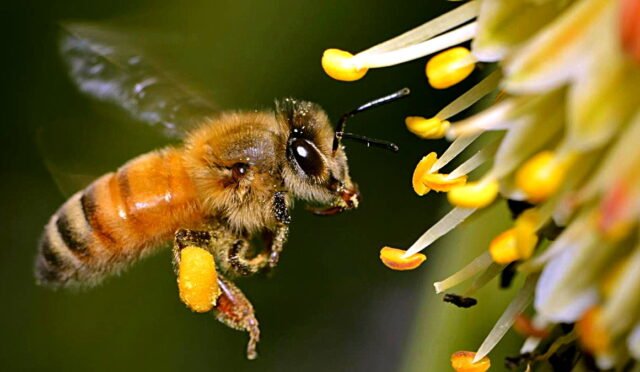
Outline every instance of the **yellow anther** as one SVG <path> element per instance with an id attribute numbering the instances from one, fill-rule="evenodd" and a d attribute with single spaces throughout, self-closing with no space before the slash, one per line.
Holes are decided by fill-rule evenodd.
<path id="1" fill-rule="evenodd" d="M 445 120 L 440 120 L 439 118 L 435 117 L 428 119 L 421 117 L 406 117 L 405 123 L 409 131 L 424 139 L 439 139 L 444 137 L 450 126 L 450 122 Z"/>
<path id="2" fill-rule="evenodd" d="M 467 176 L 465 175 L 454 178 L 450 178 L 448 174 L 434 173 L 426 173 L 422 179 L 422 183 L 429 188 L 436 191 L 441 192 L 448 192 L 454 188 L 461 186 L 465 184 L 467 180 Z"/>
<path id="3" fill-rule="evenodd" d="M 494 262 L 501 264 L 508 264 L 519 259 L 520 257 L 517 248 L 515 227 L 501 233 L 492 240 L 489 247 L 489 251 Z"/>
<path id="4" fill-rule="evenodd" d="M 337 80 L 344 81 L 353 81 L 361 79 L 367 73 L 368 69 L 366 68 L 356 66 L 353 62 L 353 56 L 351 53 L 337 49 L 327 49 L 323 54 L 321 61 L 322 66 L 325 72 L 331 77 Z"/>
<path id="5" fill-rule="evenodd" d="M 454 178 L 450 178 L 447 174 L 435 173 L 431 173 L 431 168 L 437 160 L 437 154 L 434 152 L 430 152 L 427 156 L 423 157 L 416 167 L 413 174 L 412 183 L 414 190 L 420 196 L 424 195 L 432 189 L 439 192 L 447 192 L 454 188 L 465 184 L 467 179 L 466 175 L 461 176 Z"/>
<path id="6" fill-rule="evenodd" d="M 602 310 L 598 305 L 585 312 L 580 320 L 576 324 L 576 332 L 581 343 L 585 350 L 595 355 L 608 353 L 610 346 L 610 338 L 607 330 L 602 323 Z"/>
<path id="7" fill-rule="evenodd" d="M 523 164 L 520 169 L 516 172 L 515 180 L 517 187 L 521 189 L 526 195 L 530 202 L 538 203 L 544 201 L 554 194 L 563 182 L 567 169 L 570 165 L 569 159 L 559 159 L 552 151 L 544 151 L 537 154 Z"/>
<path id="8" fill-rule="evenodd" d="M 217 273 L 215 267 L 213 256 L 207 250 L 192 246 L 188 246 L 181 250 L 178 280 L 179 291 L 181 300 L 192 310 L 196 312 L 206 312 L 212 309 L 215 304 L 220 292 L 217 280 Z"/>
<path id="9" fill-rule="evenodd" d="M 434 152 L 432 152 L 422 158 L 416 167 L 413 174 L 412 181 L 413 188 L 416 193 L 421 196 L 424 195 L 430 191 L 430 188 L 422 182 L 423 177 L 429 173 L 433 165 L 437 160 L 437 154 Z"/>
<path id="10" fill-rule="evenodd" d="M 530 258 L 538 242 L 537 229 L 540 217 L 538 211 L 535 209 L 529 209 L 525 211 L 516 219 L 514 229 L 515 229 L 516 247 L 519 257 L 518 259 L 524 260 Z"/>
<path id="11" fill-rule="evenodd" d="M 424 254 L 418 253 L 408 257 L 404 258 L 403 256 L 406 251 L 404 250 L 388 247 L 383 247 L 380 252 L 380 258 L 384 265 L 391 269 L 401 271 L 412 270 L 418 267 L 426 260 L 426 256 Z"/>
<path id="12" fill-rule="evenodd" d="M 452 86 L 460 82 L 470 75 L 474 69 L 476 60 L 467 48 L 461 47 L 456 47 L 440 53 L 429 60 L 426 66 L 426 75 L 431 86 L 436 89 L 444 89 Z"/>
<path id="13" fill-rule="evenodd" d="M 490 244 L 489 251 L 494 262 L 501 264 L 507 264 L 517 260 L 522 260 L 530 258 L 538 241 L 538 237 L 536 233 L 536 228 L 538 224 L 539 214 L 537 210 L 533 209 L 529 209 L 522 213 L 516 221 L 513 228 L 505 231 L 494 238 Z"/>
<path id="14" fill-rule="evenodd" d="M 490 368 L 491 364 L 489 358 L 485 357 L 475 363 L 472 363 L 476 353 L 469 351 L 459 351 L 452 354 L 451 359 L 451 365 L 453 369 L 457 372 L 485 372 Z"/>
<path id="15" fill-rule="evenodd" d="M 464 185 L 452 188 L 448 193 L 448 200 L 453 205 L 464 208 L 482 208 L 492 203 L 498 195 L 499 187 L 497 181 L 493 180 L 482 180 L 484 181 L 470 182 Z"/>

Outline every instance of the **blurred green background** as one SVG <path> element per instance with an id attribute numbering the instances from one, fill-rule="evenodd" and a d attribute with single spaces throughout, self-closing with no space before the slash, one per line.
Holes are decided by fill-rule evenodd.
<path id="1" fill-rule="evenodd" d="M 504 205 L 489 211 L 494 225 L 470 223 L 429 250 L 429 262 L 414 272 L 392 272 L 379 263 L 378 252 L 382 245 L 405 247 L 446 212 L 444 197 L 431 194 L 421 200 L 411 192 L 410 179 L 417 160 L 429 151 L 443 151 L 443 141 L 422 142 L 404 129 L 403 117 L 410 114 L 432 115 L 482 76 L 477 72 L 462 85 L 443 92 L 430 89 L 423 74 L 424 60 L 372 72 L 358 83 L 340 83 L 325 76 L 320 67 L 320 55 L 331 46 L 356 52 L 417 25 L 453 7 L 446 1 L 418 1 L 375 3 L 365 0 L 306 2 L 287 0 L 274 2 L 134 0 L 120 1 L 28 1 L 0 4 L 5 47 L 1 57 L 3 84 L 1 136 L 0 231 L 3 247 L 0 251 L 0 332 L 0 370 L 105 371 L 109 370 L 360 371 L 446 371 L 450 353 L 460 349 L 475 350 L 503 309 L 510 294 L 497 291 L 493 282 L 479 295 L 480 305 L 468 311 L 443 304 L 430 285 L 475 257 L 506 219 Z M 270 277 L 258 276 L 237 282 L 255 306 L 262 330 L 258 361 L 245 360 L 246 335 L 219 325 L 212 316 L 191 314 L 179 300 L 168 249 L 136 265 L 125 274 L 89 291 L 53 291 L 35 286 L 32 266 L 41 229 L 65 198 L 45 165 L 44 158 L 66 173 L 90 176 L 113 170 L 131 157 L 168 143 L 161 136 L 129 119 L 112 106 L 97 103 L 75 91 L 57 52 L 57 22 L 70 19 L 103 22 L 115 19 L 146 32 L 167 64 L 213 96 L 221 108 L 234 109 L 271 108 L 274 97 L 293 96 L 320 103 L 333 119 L 367 100 L 409 85 L 413 97 L 358 117 L 349 124 L 353 131 L 397 142 L 402 149 L 397 155 L 348 143 L 352 176 L 364 194 L 360 210 L 330 218 L 316 218 L 299 206 L 293 213 L 292 233 L 277 271 Z M 494 370 L 500 370 L 504 353 L 515 354 L 517 338 L 508 336 L 494 356 Z"/>

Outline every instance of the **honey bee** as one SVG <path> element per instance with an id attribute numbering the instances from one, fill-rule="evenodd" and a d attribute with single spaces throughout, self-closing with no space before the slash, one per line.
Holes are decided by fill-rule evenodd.
<path id="1" fill-rule="evenodd" d="M 62 54 L 69 67 L 71 77 L 81 91 L 101 100 L 115 103 L 140 121 L 162 128 L 168 136 L 183 138 L 183 144 L 150 152 L 133 159 L 114 172 L 106 174 L 69 198 L 46 223 L 36 259 L 35 270 L 38 283 L 54 287 L 92 286 L 142 257 L 153 253 L 172 239 L 174 268 L 178 265 L 180 250 L 187 246 L 195 246 L 209 251 L 214 258 L 221 294 L 211 312 L 224 324 L 249 333 L 248 358 L 255 358 L 259 329 L 252 305 L 231 280 L 275 267 L 287 238 L 290 219 L 289 210 L 295 198 L 325 206 L 314 211 L 318 214 L 329 215 L 356 208 L 359 202 L 359 190 L 350 177 L 347 160 L 341 138 L 353 138 L 367 144 L 398 150 L 390 143 L 344 132 L 345 120 L 356 113 L 392 101 L 409 93 L 406 89 L 366 104 L 343 116 L 337 129 L 333 130 L 326 113 L 315 103 L 289 98 L 276 101 L 275 111 L 235 112 L 218 112 L 207 100 L 172 80 L 164 73 L 145 61 L 139 53 L 119 42 L 117 33 L 100 27 L 74 24 L 64 26 L 61 47 Z M 254 237 L 261 237 L 264 246 L 253 245 Z"/>

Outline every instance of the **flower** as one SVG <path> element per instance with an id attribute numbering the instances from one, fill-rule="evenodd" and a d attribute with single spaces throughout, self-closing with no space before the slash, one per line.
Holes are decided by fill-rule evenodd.
<path id="1" fill-rule="evenodd" d="M 520 356 L 510 361 L 530 365 L 548 360 L 565 345 L 576 345 L 601 368 L 620 368 L 640 356 L 640 249 L 638 222 L 640 213 L 640 0 L 546 0 L 530 1 L 472 0 L 402 35 L 355 54 L 333 50 L 323 56 L 323 67 L 331 77 L 357 80 L 373 69 L 398 64 L 439 52 L 426 64 L 427 81 L 436 89 L 445 89 L 468 77 L 479 62 L 493 67 L 485 78 L 430 118 L 411 116 L 406 119 L 407 129 L 424 139 L 448 138 L 452 143 L 441 156 L 431 152 L 418 163 L 412 182 L 415 192 L 421 196 L 432 190 L 447 192 L 453 209 L 423 234 L 400 258 L 413 257 L 477 212 L 506 198 L 515 218 L 513 226 L 497 236 L 482 254 L 456 273 L 434 285 L 438 294 L 472 278 L 483 284 L 502 270 L 504 276 L 516 272 L 526 276 L 525 283 L 472 358 L 471 364 L 483 360 L 533 301 L 535 326 L 546 331 L 529 334 Z M 494 103 L 479 113 L 456 122 L 450 119 L 491 94 L 498 93 Z M 472 143 L 489 143 L 448 173 L 440 173 L 452 160 L 465 156 Z M 448 293 L 448 303 L 474 305 L 476 300 Z M 482 175 L 470 174 L 484 164 L 490 165 Z M 457 45 L 470 41 L 470 50 Z M 493 141 L 475 141 L 481 137 L 491 137 Z M 576 324 L 570 331 L 566 324 Z"/>

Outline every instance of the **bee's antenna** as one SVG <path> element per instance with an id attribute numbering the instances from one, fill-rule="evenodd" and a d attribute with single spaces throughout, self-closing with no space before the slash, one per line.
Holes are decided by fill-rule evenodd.
<path id="1" fill-rule="evenodd" d="M 363 143 L 367 145 L 367 147 L 373 146 L 383 148 L 394 152 L 398 152 L 399 148 L 395 143 L 383 140 L 375 139 L 353 133 L 343 132 L 341 137 L 357 141 Z"/>
<path id="2" fill-rule="evenodd" d="M 366 103 L 351 111 L 341 116 L 336 129 L 333 144 L 333 151 L 335 152 L 340 144 L 340 142 L 343 137 L 355 140 L 367 144 L 367 146 L 375 146 L 385 148 L 392 151 L 398 151 L 398 146 L 393 143 L 386 141 L 369 138 L 364 136 L 351 133 L 345 133 L 344 131 L 347 119 L 359 113 L 394 101 L 404 97 L 410 94 L 409 88 L 405 88 L 393 93 Z"/>

